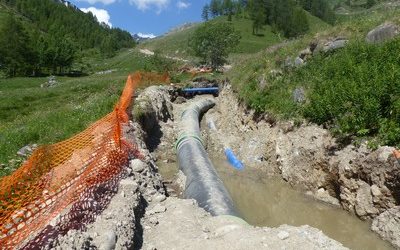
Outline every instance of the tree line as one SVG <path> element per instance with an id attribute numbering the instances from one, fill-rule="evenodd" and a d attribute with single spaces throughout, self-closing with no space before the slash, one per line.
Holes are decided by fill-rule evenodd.
<path id="1" fill-rule="evenodd" d="M 8 76 L 35 76 L 45 73 L 61 74 L 70 69 L 72 64 L 77 60 L 81 51 L 89 49 L 96 49 L 103 55 L 109 57 L 115 54 L 119 49 L 134 46 L 135 43 L 131 35 L 127 32 L 117 28 L 111 28 L 104 24 L 99 24 L 95 16 L 90 13 L 85 13 L 71 6 L 66 6 L 56 0 L 0 0 L 0 4 L 5 4 L 11 11 L 10 13 L 0 25 L 0 70 Z"/>
<path id="2" fill-rule="evenodd" d="M 205 21 L 220 16 L 227 16 L 229 21 L 231 21 L 233 16 L 237 16 L 239 18 L 250 18 L 252 22 L 253 35 L 257 35 L 264 25 L 270 25 L 278 31 L 282 32 L 287 37 L 294 37 L 306 33 L 309 29 L 309 24 L 306 11 L 314 15 L 331 24 L 335 22 L 335 16 L 333 11 L 327 0 L 211 0 L 210 3 L 204 6 L 202 12 L 202 17 Z"/>

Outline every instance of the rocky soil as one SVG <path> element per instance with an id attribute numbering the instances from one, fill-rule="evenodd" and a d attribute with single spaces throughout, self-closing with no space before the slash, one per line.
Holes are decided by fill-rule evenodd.
<path id="1" fill-rule="evenodd" d="M 185 200 L 174 198 L 169 198 L 162 205 L 162 209 L 152 210 L 146 213 L 144 220 L 144 230 L 143 249 L 254 249 L 298 249 L 300 245 L 304 249 L 346 249 L 337 242 L 328 238 L 319 230 L 308 226 L 296 227 L 285 225 L 275 228 L 258 228 L 247 225 L 233 217 L 212 217 L 202 209 L 192 200 Z"/>

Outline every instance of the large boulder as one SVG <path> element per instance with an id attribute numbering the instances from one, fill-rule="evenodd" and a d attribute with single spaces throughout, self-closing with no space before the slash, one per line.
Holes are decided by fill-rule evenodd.
<path id="1" fill-rule="evenodd" d="M 385 42 L 392 39 L 400 34 L 400 27 L 392 23 L 386 23 L 377 27 L 369 32 L 366 37 L 366 41 L 369 43 L 373 44 L 377 44 Z"/>
<path id="2" fill-rule="evenodd" d="M 398 206 L 383 213 L 376 218 L 374 220 L 372 224 L 372 230 L 379 234 L 382 238 L 392 243 L 395 247 L 400 248 L 400 206 Z"/>

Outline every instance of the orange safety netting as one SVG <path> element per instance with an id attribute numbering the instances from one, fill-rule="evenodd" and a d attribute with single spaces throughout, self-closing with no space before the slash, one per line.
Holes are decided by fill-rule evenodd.
<path id="1" fill-rule="evenodd" d="M 133 100 L 134 92 L 138 84 L 143 81 L 151 81 L 168 82 L 168 75 L 159 76 L 154 74 L 138 72 L 129 76 L 125 87 L 118 103 L 113 111 L 93 124 L 84 131 L 71 138 L 56 144 L 40 147 L 32 155 L 21 167 L 10 176 L 4 177 L 0 180 L 0 249 L 31 248 L 37 248 L 41 243 L 56 235 L 64 233 L 71 229 L 82 228 L 82 223 L 92 222 L 95 215 L 104 210 L 116 189 L 118 182 L 123 176 L 130 157 L 139 155 L 136 145 L 123 139 L 123 127 L 127 124 L 129 119 L 127 111 Z"/>

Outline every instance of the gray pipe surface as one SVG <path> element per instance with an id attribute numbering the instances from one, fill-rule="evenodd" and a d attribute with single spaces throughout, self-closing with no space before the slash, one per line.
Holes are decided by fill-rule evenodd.
<path id="1" fill-rule="evenodd" d="M 190 199 L 195 199 L 199 206 L 203 208 L 214 216 L 229 215 L 239 217 L 234 207 L 232 199 L 218 175 L 203 145 L 200 132 L 199 119 L 202 114 L 214 106 L 215 102 L 211 100 L 204 100 L 193 104 L 182 113 L 180 127 L 180 135 L 176 145 L 177 152 L 180 170 L 186 175 L 186 187 L 184 193 L 184 197 Z"/>

